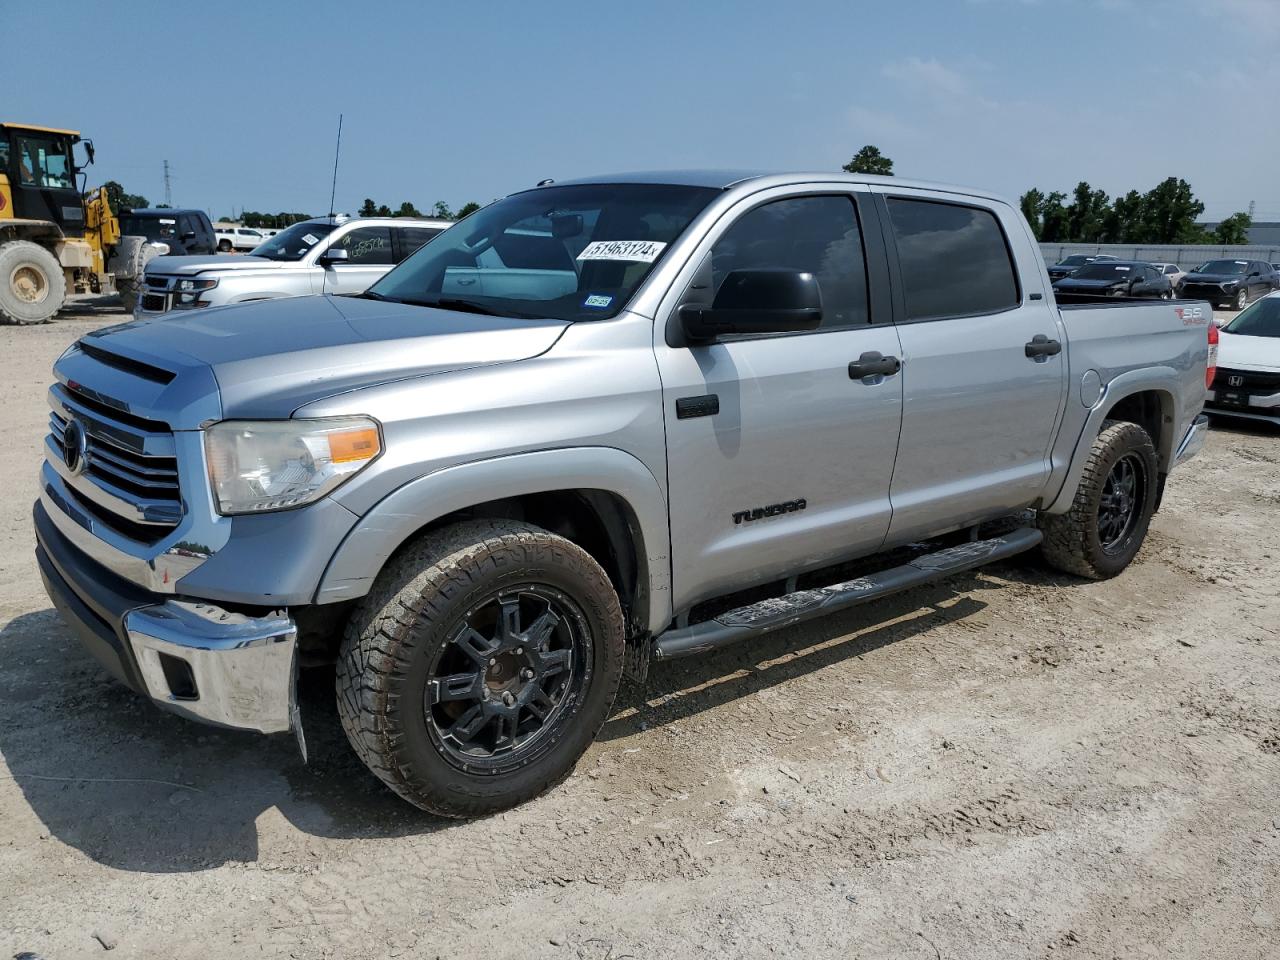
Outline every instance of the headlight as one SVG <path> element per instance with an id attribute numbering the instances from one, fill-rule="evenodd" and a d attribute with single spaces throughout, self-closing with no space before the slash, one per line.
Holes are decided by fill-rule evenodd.
<path id="1" fill-rule="evenodd" d="M 1228 281 L 1221 284 L 1223 289 L 1229 289 L 1238 285 L 1238 281 Z"/>
<path id="2" fill-rule="evenodd" d="M 379 424 L 367 416 L 327 419 L 275 421 L 223 421 L 205 430 L 205 443 L 211 487 L 220 514 L 227 515 L 276 511 L 304 505 L 328 494 L 373 461 L 382 452 Z"/>
<path id="3" fill-rule="evenodd" d="M 215 278 L 200 278 L 196 279 L 185 279 L 178 282 L 176 289 L 180 291 L 201 291 L 211 289 L 218 285 L 218 280 Z"/>

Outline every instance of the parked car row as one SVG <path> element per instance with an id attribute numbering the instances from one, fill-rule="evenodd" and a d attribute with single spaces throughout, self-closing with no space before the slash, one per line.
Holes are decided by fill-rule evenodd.
<path id="1" fill-rule="evenodd" d="M 1189 273 L 1184 273 L 1177 264 L 1124 260 L 1105 254 L 1093 256 L 1076 254 L 1068 257 L 1049 267 L 1048 271 L 1056 293 L 1170 299 L 1179 297 L 1209 301 L 1214 307 L 1242 310 L 1257 298 L 1280 289 L 1280 264 L 1241 259 L 1218 259 L 1207 261 Z"/>

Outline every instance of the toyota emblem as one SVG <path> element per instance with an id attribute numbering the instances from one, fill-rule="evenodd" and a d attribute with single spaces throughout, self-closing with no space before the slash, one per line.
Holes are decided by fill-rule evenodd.
<path id="1" fill-rule="evenodd" d="M 87 437 L 81 424 L 76 419 L 69 419 L 62 434 L 61 448 L 65 464 L 72 475 L 80 475 L 86 467 Z"/>
<path id="2" fill-rule="evenodd" d="M 1244 377 L 1239 375 L 1233 375 L 1228 377 L 1228 384 L 1233 387 L 1240 387 L 1244 385 Z"/>

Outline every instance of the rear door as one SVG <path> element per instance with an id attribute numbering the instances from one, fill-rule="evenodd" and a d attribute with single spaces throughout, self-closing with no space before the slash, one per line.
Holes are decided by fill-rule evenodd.
<path id="1" fill-rule="evenodd" d="M 839 557 L 875 551 L 885 538 L 890 518 L 889 491 L 901 412 L 901 379 L 895 375 L 854 378 L 848 366 L 866 354 L 899 355 L 888 297 L 887 268 L 879 226 L 864 189 L 860 205 L 850 184 L 828 188 L 780 188 L 751 195 L 724 214 L 684 267 L 659 313 L 655 349 L 662 382 L 667 438 L 674 605 L 677 611 L 707 597 L 809 568 Z M 819 330 L 799 333 L 725 337 L 709 344 L 687 345 L 676 314 L 681 303 L 710 304 L 729 270 L 771 268 L 811 271 L 818 279 L 823 299 L 823 320 Z"/>
<path id="2" fill-rule="evenodd" d="M 1042 285 L 1042 265 L 1019 217 L 1004 204 L 941 193 L 876 188 L 889 242 L 902 348 L 903 423 L 891 488 L 893 516 L 887 540 L 901 544 L 1032 504 L 1049 474 L 1049 453 L 1065 390 L 1065 357 L 1060 319 Z"/>

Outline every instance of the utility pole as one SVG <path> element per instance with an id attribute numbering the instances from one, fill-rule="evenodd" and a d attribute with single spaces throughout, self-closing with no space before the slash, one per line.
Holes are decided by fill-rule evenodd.
<path id="1" fill-rule="evenodd" d="M 164 185 L 165 205 L 172 208 L 171 183 L 171 179 L 169 162 L 167 159 L 163 161 L 164 179 Z"/>

